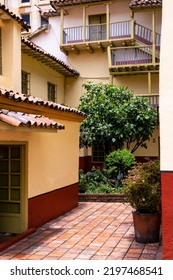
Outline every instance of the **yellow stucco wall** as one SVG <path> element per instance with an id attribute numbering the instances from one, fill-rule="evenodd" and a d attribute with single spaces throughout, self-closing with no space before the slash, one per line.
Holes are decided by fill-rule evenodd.
<path id="1" fill-rule="evenodd" d="M 21 32 L 21 26 L 13 20 L 9 20 L 4 22 L 2 21 L 1 31 L 2 35 L 2 75 L 0 75 L 0 80 L 1 88 L 11 89 L 15 91 L 19 91 L 20 93 L 21 87 L 21 75 L 19 74 L 21 69 Z"/>
<path id="2" fill-rule="evenodd" d="M 143 148 L 141 148 L 141 147 L 137 149 L 134 153 L 135 156 L 144 157 L 155 157 L 159 156 L 160 152 L 159 150 L 161 149 L 159 147 L 160 143 L 159 132 L 159 128 L 156 128 L 153 133 L 152 137 L 149 139 L 151 140 L 146 142 L 147 146 L 147 149 Z"/>
<path id="3" fill-rule="evenodd" d="M 79 150 L 78 148 L 79 136 L 79 123 L 76 122 L 62 121 L 65 126 L 65 130 L 61 130 L 56 133 L 42 132 L 32 132 L 32 129 L 23 130 L 19 128 L 14 128 L 10 131 L 8 126 L 2 126 L 2 122 L 0 125 L 0 143 L 6 143 L 11 144 L 17 141 L 17 143 L 22 144 L 24 140 L 27 144 L 27 148 L 28 152 L 27 158 L 28 188 L 28 198 L 29 198 L 57 189 L 79 182 L 78 181 Z M 1 130 L 5 127 L 5 130 Z"/>
<path id="4" fill-rule="evenodd" d="M 47 82 L 50 82 L 57 85 L 57 102 L 60 103 L 64 103 L 64 83 L 65 77 L 61 74 L 53 70 L 49 67 L 37 60 L 25 54 L 22 54 L 22 70 L 32 74 L 30 74 L 30 93 L 31 95 L 45 99 L 47 99 Z"/>

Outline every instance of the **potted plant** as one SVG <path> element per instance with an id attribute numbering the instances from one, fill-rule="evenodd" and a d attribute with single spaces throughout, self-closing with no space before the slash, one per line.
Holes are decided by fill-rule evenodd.
<path id="1" fill-rule="evenodd" d="M 133 218 L 135 234 L 135 238 L 137 242 L 142 243 L 154 243 L 159 241 L 160 226 L 161 220 L 161 210 L 160 212 L 161 197 L 160 170 L 159 159 L 154 161 L 150 161 L 146 163 L 139 164 L 130 170 L 127 177 L 123 182 L 126 187 L 124 192 L 125 196 L 125 201 L 130 203 L 130 204 L 134 209 L 133 214 Z"/>

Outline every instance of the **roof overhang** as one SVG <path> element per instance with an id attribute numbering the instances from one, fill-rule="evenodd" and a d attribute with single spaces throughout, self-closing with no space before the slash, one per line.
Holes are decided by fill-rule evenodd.
<path id="1" fill-rule="evenodd" d="M 22 38 L 22 43 L 21 47 L 22 49 L 22 53 L 26 54 L 43 63 L 53 69 L 53 70 L 58 72 L 65 76 L 70 77 L 80 76 L 79 75 L 79 73 L 75 70 L 70 67 L 62 61 L 58 59 L 54 56 L 44 50 L 28 40 L 27 40 L 24 38 Z"/>
<path id="2" fill-rule="evenodd" d="M 26 22 L 19 16 L 10 11 L 9 10 L 5 5 L 1 4 L 0 5 L 0 18 L 2 21 L 5 20 L 13 19 L 14 20 L 19 24 L 21 25 L 21 27 L 27 31 L 29 31 L 30 27 L 27 22 Z"/>
<path id="3" fill-rule="evenodd" d="M 82 112 L 76 109 L 69 107 L 63 106 L 59 104 L 34 97 L 30 96 L 25 96 L 25 95 L 12 92 L 13 91 L 0 90 L 0 108 L 1 108 L 17 112 L 23 112 L 29 114 L 42 115 L 49 118 L 53 119 L 60 120 L 60 123 L 63 120 L 79 122 L 82 122 L 85 118 L 85 114 Z"/>

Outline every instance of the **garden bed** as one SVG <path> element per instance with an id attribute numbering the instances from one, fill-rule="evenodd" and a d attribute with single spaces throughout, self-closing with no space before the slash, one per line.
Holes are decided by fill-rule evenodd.
<path id="1" fill-rule="evenodd" d="M 120 193 L 114 194 L 87 194 L 79 193 L 79 202 L 124 202 L 124 195 Z"/>

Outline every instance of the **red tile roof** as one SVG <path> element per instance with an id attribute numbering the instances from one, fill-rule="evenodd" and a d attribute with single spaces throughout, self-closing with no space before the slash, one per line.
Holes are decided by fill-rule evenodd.
<path id="1" fill-rule="evenodd" d="M 130 5 L 128 6 L 131 8 L 146 7 L 156 7 L 154 6 L 159 7 L 157 6 L 161 7 L 162 5 L 162 0 L 132 0 Z"/>
<path id="2" fill-rule="evenodd" d="M 60 16 L 60 10 L 56 10 L 58 11 L 50 9 L 42 12 L 43 17 L 48 18 L 49 17 Z"/>
<path id="3" fill-rule="evenodd" d="M 29 31 L 30 27 L 27 22 L 26 22 L 20 17 L 14 14 L 13 12 L 9 11 L 9 9 L 2 4 L 0 4 L 0 10 L 1 10 L 11 17 L 13 19 L 17 21 L 25 30 Z"/>
<path id="4" fill-rule="evenodd" d="M 67 112 L 76 114 L 81 116 L 85 116 L 86 115 L 82 112 L 74 108 L 69 107 L 61 105 L 57 103 L 49 101 L 39 98 L 31 96 L 28 96 L 20 93 L 16 93 L 11 90 L 9 91 L 4 89 L 0 89 L 0 96 L 13 100 L 17 102 L 21 102 L 29 104 L 32 104 L 40 106 L 47 107 L 54 110 Z"/>
<path id="5" fill-rule="evenodd" d="M 98 2 L 104 2 L 106 1 L 98 0 L 59 0 L 57 1 L 50 1 L 51 6 L 56 10 L 58 8 L 65 6 L 71 6 L 75 5 L 86 4 Z"/>
<path id="6" fill-rule="evenodd" d="M 22 43 L 23 43 L 22 47 L 22 51 L 26 53 L 29 53 L 29 55 L 32 55 L 31 49 L 33 52 L 33 56 L 36 57 L 35 53 L 37 52 L 37 53 L 41 55 L 38 57 L 40 61 L 40 58 L 44 58 L 44 62 L 46 57 L 47 58 L 46 63 L 49 67 L 49 64 L 55 69 L 59 72 L 66 76 L 78 76 L 79 74 L 79 72 L 75 70 L 65 63 L 54 56 L 47 52 L 43 49 L 32 42 L 26 39 L 27 38 L 22 38 Z M 29 47 L 29 51 L 28 49 Z"/>
<path id="7" fill-rule="evenodd" d="M 64 125 L 58 123 L 52 120 L 51 119 L 40 115 L 28 114 L 20 112 L 16 112 L 3 109 L 1 109 L 0 112 L 0 121 L 2 121 L 11 125 L 18 127 L 20 126 L 25 127 L 32 127 L 43 128 L 60 129 L 64 129 Z"/>
<path id="8" fill-rule="evenodd" d="M 59 8 L 65 6 L 70 6 L 83 4 L 99 2 L 106 2 L 103 0 L 104 1 L 100 0 L 58 0 L 54 1 L 50 1 L 51 6 L 55 9 L 57 10 Z M 148 6 L 152 7 L 157 6 L 162 6 L 162 0 L 132 0 L 130 6 L 130 8 L 135 7 L 144 7 Z"/>

